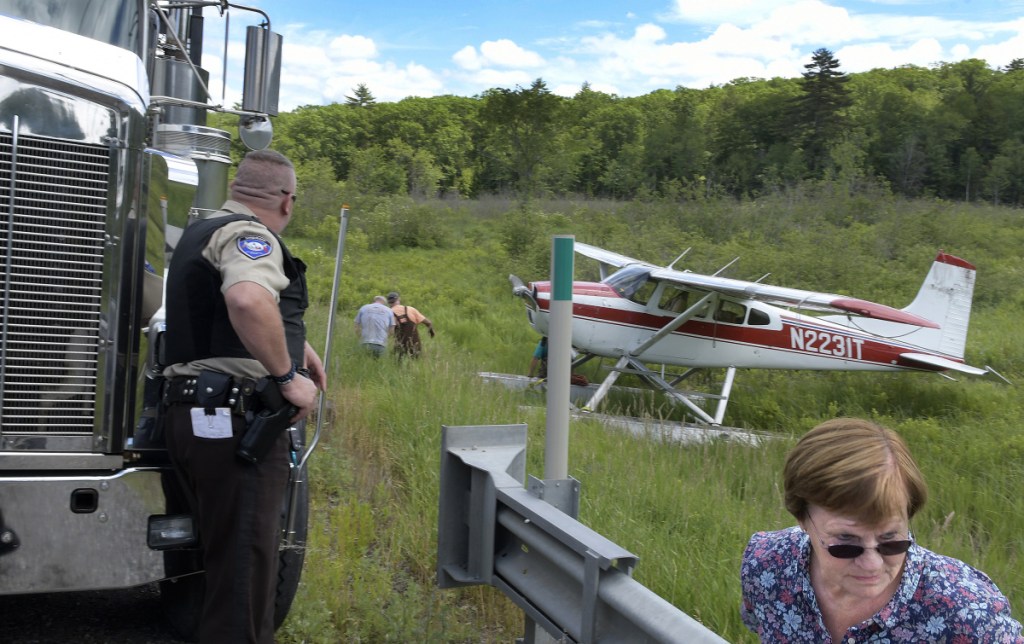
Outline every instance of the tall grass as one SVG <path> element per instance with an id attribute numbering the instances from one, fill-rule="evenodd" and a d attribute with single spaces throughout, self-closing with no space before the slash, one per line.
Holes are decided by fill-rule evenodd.
<path id="1" fill-rule="evenodd" d="M 424 359 L 398 362 L 391 355 L 379 360 L 362 353 L 353 336 L 339 329 L 340 346 L 335 353 L 337 368 L 332 368 L 331 404 L 321 445 L 310 465 L 313 506 L 306 565 L 300 592 L 286 625 L 279 634 L 279 640 L 320 642 L 505 641 L 513 636 L 503 629 L 522 620 L 500 594 L 488 587 L 443 592 L 433 585 L 435 562 L 441 424 L 512 423 L 520 415 L 513 395 L 503 390 L 492 390 L 483 396 L 467 356 L 444 337 L 429 342 Z"/>
<path id="2" fill-rule="evenodd" d="M 544 411 L 526 406 L 530 399 L 478 378 L 480 371 L 525 373 L 536 338 L 508 287 L 507 273 L 542 279 L 551 232 L 564 232 L 646 260 L 669 262 L 681 251 L 666 231 L 714 259 L 694 270 L 709 270 L 740 253 L 753 273 L 776 271 L 769 282 L 849 293 L 902 307 L 911 300 L 938 245 L 979 264 L 979 278 L 967 359 L 974 364 L 990 364 L 1016 382 L 1024 372 L 1022 309 L 1019 211 L 916 203 L 874 202 L 867 223 L 864 204 L 798 199 L 787 204 L 766 201 L 749 204 L 712 203 L 712 219 L 683 207 L 650 204 L 542 204 L 535 211 L 480 214 L 492 227 L 440 248 L 373 251 L 357 244 L 346 259 L 332 355 L 325 435 L 311 462 L 313 508 L 305 570 L 298 597 L 278 639 L 283 642 L 510 642 L 522 634 L 522 614 L 502 594 L 486 586 L 442 591 L 434 586 L 441 425 L 528 423 L 528 474 L 542 475 Z M 581 521 L 640 557 L 635 578 L 731 642 L 755 641 L 739 622 L 739 560 L 748 536 L 756 530 L 781 528 L 795 523 L 781 507 L 780 474 L 785 454 L 798 436 L 822 420 L 839 415 L 867 416 L 895 429 L 907 439 L 931 486 L 930 500 L 912 527 L 922 545 L 969 562 L 989 574 L 1010 599 L 1018 617 L 1024 614 L 1024 450 L 1024 398 L 1018 389 L 987 378 L 951 381 L 933 375 L 746 371 L 737 377 L 726 423 L 770 432 L 778 437 L 757 447 L 723 441 L 687 446 L 620 432 L 593 422 L 574 421 L 570 428 L 569 474 L 581 481 Z M 358 306 L 392 289 L 433 319 L 439 335 L 425 339 L 421 360 L 373 359 L 360 351 L 350 321 Z M 301 239 L 292 244 L 311 261 L 314 303 L 310 318 L 314 346 L 324 333 L 332 241 Z M 776 233 L 786 244 L 768 251 L 763 238 Z M 805 237 L 787 234 L 786 223 L 802 226 Z M 827 210 L 839 225 L 812 216 Z M 657 239 L 648 239 L 644 230 L 660 231 Z M 358 239 L 358 209 L 352 211 Z M 459 222 L 473 214 L 461 209 Z"/>

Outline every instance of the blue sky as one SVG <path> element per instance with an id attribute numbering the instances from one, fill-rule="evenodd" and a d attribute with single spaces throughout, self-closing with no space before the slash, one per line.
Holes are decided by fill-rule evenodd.
<path id="1" fill-rule="evenodd" d="M 356 3 L 345 0 L 251 0 L 243 4 L 260 8 L 270 16 L 273 30 L 284 35 L 281 110 L 344 101 L 356 85 L 364 83 L 379 101 L 397 101 L 408 96 L 477 95 L 490 88 L 525 86 L 542 77 L 553 92 L 571 97 L 585 81 L 595 89 L 625 97 L 678 86 L 702 88 L 743 77 L 797 77 L 816 48 L 832 49 L 847 73 L 910 64 L 924 66 L 979 57 L 995 69 L 1024 54 L 1024 0 L 578 0 L 462 1 L 400 0 Z M 231 11 L 226 105 L 240 99 L 244 25 L 258 22 L 254 14 Z M 220 99 L 225 22 L 208 8 L 204 66 L 211 71 L 211 91 Z"/>

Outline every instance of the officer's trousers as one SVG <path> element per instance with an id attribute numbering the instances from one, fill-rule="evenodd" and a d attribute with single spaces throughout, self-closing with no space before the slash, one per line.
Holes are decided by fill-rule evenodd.
<path id="1" fill-rule="evenodd" d="M 243 643 L 272 644 L 274 640 L 273 620 L 282 514 L 288 478 L 288 434 L 284 431 L 265 461 L 255 465 L 238 458 L 235 451 L 246 426 L 243 416 L 232 416 L 233 437 L 221 439 L 198 438 L 193 433 L 189 405 L 173 404 L 166 409 L 165 437 L 170 457 L 192 498 L 203 559 L 206 592 L 200 621 L 199 638 L 200 643 Z"/>

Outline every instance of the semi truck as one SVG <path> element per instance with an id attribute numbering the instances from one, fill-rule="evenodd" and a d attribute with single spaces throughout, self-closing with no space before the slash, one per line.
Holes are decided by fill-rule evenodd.
<path id="1" fill-rule="evenodd" d="M 157 583 L 172 628 L 185 639 L 194 635 L 203 593 L 202 567 L 188 502 L 164 448 L 158 413 L 162 378 L 163 280 L 178 238 L 187 225 L 218 208 L 226 198 L 233 135 L 206 125 L 211 110 L 238 117 L 238 135 L 249 148 L 267 147 L 273 134 L 269 119 L 277 113 L 282 41 L 265 12 L 226 1 L 156 0 L 0 0 L 0 389 L 0 595 L 126 588 Z M 209 94 L 209 72 L 202 67 L 204 11 L 252 19 L 247 29 L 242 101 L 227 109 Z M 296 458 L 283 518 L 276 625 L 287 615 L 301 575 L 308 505 L 304 460 Z M 303 450 L 303 430 L 293 428 L 293 450 Z"/>

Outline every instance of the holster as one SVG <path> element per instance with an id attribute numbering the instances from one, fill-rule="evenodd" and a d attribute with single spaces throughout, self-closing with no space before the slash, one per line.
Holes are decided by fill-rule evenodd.
<path id="1" fill-rule="evenodd" d="M 269 378 L 262 378 L 256 382 L 255 389 L 255 393 L 259 396 L 263 409 L 273 411 L 278 410 L 287 403 L 281 392 L 278 384 Z"/>
<path id="2" fill-rule="evenodd" d="M 256 414 L 243 435 L 236 452 L 237 456 L 245 461 L 257 464 L 263 461 L 281 434 L 291 426 L 291 419 L 299 410 L 284 398 L 277 384 L 269 379 L 263 378 L 256 385 L 256 391 L 259 395 L 263 406 L 263 410 Z"/>

